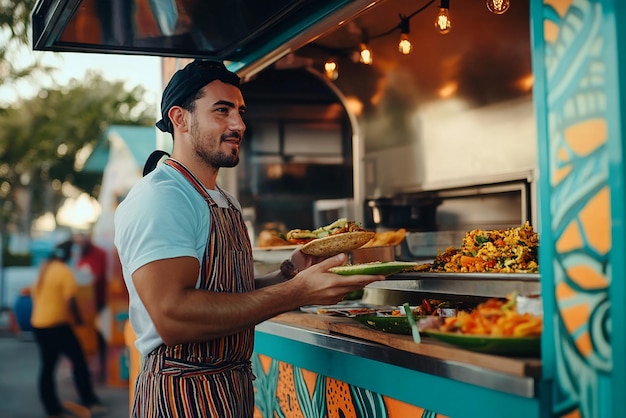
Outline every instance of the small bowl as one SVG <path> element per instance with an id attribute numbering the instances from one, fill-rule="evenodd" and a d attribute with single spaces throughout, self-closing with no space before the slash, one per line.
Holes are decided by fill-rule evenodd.
<path id="1" fill-rule="evenodd" d="M 380 246 L 378 247 L 367 247 L 354 250 L 347 253 L 347 264 L 360 264 L 381 261 L 379 262 L 395 261 L 395 246 Z"/>

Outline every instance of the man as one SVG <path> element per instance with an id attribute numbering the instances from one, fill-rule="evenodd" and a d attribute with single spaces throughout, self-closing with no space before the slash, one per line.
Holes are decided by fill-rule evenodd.
<path id="1" fill-rule="evenodd" d="M 241 142 L 246 128 L 243 118 L 246 108 L 239 86 L 239 77 L 217 62 L 196 60 L 175 74 L 164 90 L 161 105 L 162 119 L 156 124 L 160 129 L 173 135 L 173 149 L 171 157 L 141 180 L 118 207 L 115 217 L 115 239 L 130 296 L 130 320 L 137 337 L 136 346 L 144 357 L 136 384 L 132 417 L 253 417 L 254 402 L 250 359 L 252 352 L 255 325 L 280 313 L 310 304 L 335 304 L 350 292 L 385 277 L 379 276 L 339 276 L 326 271 L 346 261 L 344 254 L 320 261 L 296 251 L 281 267 L 280 271 L 255 280 L 250 242 L 237 200 L 216 185 L 219 168 L 237 166 Z"/>
<path id="2" fill-rule="evenodd" d="M 78 258 L 75 267 L 79 269 L 87 269 L 93 277 L 95 305 L 96 315 L 101 315 L 107 303 L 108 283 L 108 256 L 106 250 L 96 245 L 87 231 L 77 230 L 73 232 L 72 239 L 73 245 L 78 247 Z M 101 382 L 105 381 L 106 373 L 107 354 L 108 350 L 107 343 L 102 332 L 97 329 L 97 338 L 99 363 L 98 378 Z"/>
<path id="3" fill-rule="evenodd" d="M 83 321 L 76 298 L 78 287 L 74 274 L 67 264 L 71 256 L 72 243 L 67 241 L 56 246 L 49 258 L 40 268 L 39 276 L 31 291 L 33 303 L 31 322 L 36 341 L 39 348 L 41 362 L 38 385 L 40 397 L 48 417 L 66 417 L 65 411 L 80 411 L 90 415 L 105 411 L 94 390 L 88 365 L 80 342 L 73 329 L 73 325 L 81 325 Z M 57 379 L 55 375 L 61 356 L 66 356 L 72 364 L 72 374 L 75 387 L 83 405 L 67 402 L 63 405 L 57 395 Z"/>
<path id="4" fill-rule="evenodd" d="M 77 230 L 73 232 L 72 239 L 73 244 L 79 248 L 78 260 L 76 260 L 76 267 L 80 269 L 86 268 L 93 276 L 95 295 L 95 302 L 96 312 L 100 313 L 105 306 L 107 301 L 107 282 L 108 256 L 106 250 L 94 244 L 90 235 L 85 231 Z"/>

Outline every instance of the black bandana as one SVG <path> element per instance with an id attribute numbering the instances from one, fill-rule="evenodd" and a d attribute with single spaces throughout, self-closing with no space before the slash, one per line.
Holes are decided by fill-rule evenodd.
<path id="1" fill-rule="evenodd" d="M 166 132 L 173 133 L 173 127 L 171 121 L 167 115 L 169 109 L 173 106 L 179 106 L 192 96 L 199 90 L 209 83 L 216 80 L 239 87 L 240 79 L 236 74 L 228 70 L 222 62 L 203 60 L 195 60 L 175 73 L 164 90 L 161 102 L 161 111 L 162 119 L 155 124 L 161 131 Z"/>

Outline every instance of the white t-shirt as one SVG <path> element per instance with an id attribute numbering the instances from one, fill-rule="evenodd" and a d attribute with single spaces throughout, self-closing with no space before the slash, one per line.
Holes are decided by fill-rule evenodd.
<path id="1" fill-rule="evenodd" d="M 139 181 L 120 204 L 115 213 L 115 243 L 122 266 L 124 279 L 129 292 L 129 319 L 137 338 L 135 345 L 141 354 L 145 356 L 164 342 L 158 334 L 145 307 L 137 294 L 132 279 L 132 274 L 139 268 L 148 263 L 163 259 L 186 256 L 196 257 L 200 262 L 204 253 L 209 231 L 210 213 L 206 201 L 184 176 L 168 165 L 162 164 Z M 228 207 L 228 202 L 218 190 L 206 190 L 220 207 Z M 240 203 L 229 193 L 228 197 L 240 211 Z"/>

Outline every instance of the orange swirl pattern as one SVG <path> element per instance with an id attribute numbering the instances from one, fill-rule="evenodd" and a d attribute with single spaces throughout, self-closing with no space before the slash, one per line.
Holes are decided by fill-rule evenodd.
<path id="1" fill-rule="evenodd" d="M 321 375 L 263 355 L 254 355 L 252 359 L 253 369 L 257 379 L 255 383 L 255 405 L 254 418 L 270 418 L 276 416 L 283 416 L 291 418 L 304 417 L 355 418 L 374 416 L 381 418 L 397 418 L 414 417 L 447 418 L 446 416 L 398 400 L 356 387 L 345 382 Z"/>

